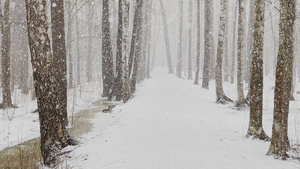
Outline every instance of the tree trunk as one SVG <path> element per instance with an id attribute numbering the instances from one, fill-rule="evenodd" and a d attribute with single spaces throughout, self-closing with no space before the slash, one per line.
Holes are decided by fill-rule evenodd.
<path id="1" fill-rule="evenodd" d="M 239 0 L 239 9 L 238 28 L 238 51 L 237 75 L 237 89 L 238 99 L 235 104 L 236 107 L 239 108 L 245 107 L 247 103 L 245 97 L 244 98 L 243 83 L 242 74 L 243 62 L 245 39 L 245 16 L 245 0 Z"/>
<path id="2" fill-rule="evenodd" d="M 222 70 L 222 59 L 224 52 L 223 54 L 225 32 L 227 12 L 227 8 L 228 4 L 227 0 L 221 0 L 221 6 L 220 25 L 219 33 L 218 46 L 216 64 L 216 82 L 215 80 L 216 86 L 216 103 L 226 104 L 228 102 L 233 102 L 231 99 L 226 96 L 223 89 Z"/>
<path id="3" fill-rule="evenodd" d="M 196 71 L 194 84 L 197 85 L 199 84 L 199 80 L 200 68 L 200 46 L 201 36 L 201 32 L 200 27 L 201 29 L 200 21 L 200 17 L 201 13 L 200 8 L 200 0 L 197 0 L 197 48 L 196 65 Z"/>
<path id="4" fill-rule="evenodd" d="M 76 15 L 76 45 L 77 61 L 77 72 L 76 70 L 77 78 L 77 85 L 80 85 L 81 83 L 81 58 L 80 47 L 79 38 L 80 40 L 79 34 L 80 36 L 79 29 L 79 23 L 78 12 L 77 12 L 76 12 L 75 17 Z M 77 11 L 78 11 L 78 0 L 75 1 L 76 11 Z"/>
<path id="5" fill-rule="evenodd" d="M 188 39 L 189 37 L 188 48 L 188 79 L 191 80 L 192 80 L 192 35 L 193 19 L 192 21 L 193 13 L 193 5 L 192 0 L 189 0 L 189 32 Z M 199 75 L 198 73 L 198 77 L 199 79 Z"/>
<path id="6" fill-rule="evenodd" d="M 110 28 L 109 9 L 109 0 L 103 0 L 103 5 L 102 24 L 102 29 L 103 33 L 102 42 L 102 70 L 103 86 L 103 90 L 102 97 L 108 97 L 110 92 L 111 92 L 111 88 L 113 84 L 114 73 L 113 64 L 113 57 L 111 40 L 110 33 Z"/>
<path id="7" fill-rule="evenodd" d="M 230 70 L 231 75 L 230 80 L 231 78 L 231 84 L 235 83 L 234 82 L 235 68 L 236 48 L 236 32 L 237 28 L 236 30 L 237 24 L 238 8 L 238 0 L 236 0 L 235 8 L 234 13 L 234 21 L 233 25 L 234 23 L 233 34 L 233 50 L 232 59 L 231 72 Z"/>
<path id="8" fill-rule="evenodd" d="M 88 26 L 88 39 L 87 56 L 87 61 L 86 59 L 87 65 L 86 73 L 87 77 L 87 82 L 91 82 L 93 81 L 92 77 L 93 78 L 93 59 L 93 26 L 94 26 L 93 21 L 94 16 L 93 7 L 93 3 L 91 0 L 88 4 L 88 9 L 87 13 L 88 23 L 87 28 Z"/>
<path id="9" fill-rule="evenodd" d="M 123 58 L 122 54 L 123 52 L 122 48 L 123 46 L 123 9 L 124 0 L 119 0 L 119 2 L 118 7 L 119 5 L 118 14 L 118 27 L 117 42 L 116 61 L 116 76 L 114 80 L 113 90 L 112 91 L 111 97 L 110 101 L 112 98 L 113 97 L 115 97 L 116 101 L 120 101 L 122 98 L 122 92 L 123 94 L 122 87 L 122 82 L 123 70 L 122 66 Z"/>
<path id="10" fill-rule="evenodd" d="M 213 15 L 213 7 L 212 9 L 213 2 L 210 0 L 205 0 L 205 37 L 204 41 L 205 45 L 204 62 L 203 77 L 202 87 L 206 89 L 209 89 L 210 71 L 210 64 L 212 56 L 212 51 L 215 50 L 211 47 L 213 47 L 213 35 L 212 31 L 213 23 L 212 19 Z"/>
<path id="11" fill-rule="evenodd" d="M 167 18 L 166 13 L 163 2 L 164 1 L 160 0 L 160 4 L 161 10 L 163 21 L 164 30 L 164 34 L 166 49 L 167 59 L 169 71 L 169 74 L 173 74 L 174 72 L 172 64 L 172 60 L 170 48 L 169 38 L 168 31 Z"/>
<path id="12" fill-rule="evenodd" d="M 294 33 L 295 11 L 295 0 L 280 0 L 281 7 L 280 14 L 280 29 L 279 48 L 277 60 L 276 73 L 275 91 L 274 96 L 274 111 L 272 133 L 272 138 L 268 153 L 270 155 L 278 156 L 284 159 L 288 157 L 287 151 L 289 147 L 288 132 L 288 123 L 289 103 L 292 81 L 293 77 L 292 73 L 293 67 L 293 51 Z"/>
<path id="13" fill-rule="evenodd" d="M 151 0 L 149 0 L 147 1 L 148 5 L 148 19 L 147 28 L 148 32 L 147 34 L 148 38 L 147 45 L 147 57 L 146 74 L 146 78 L 150 79 L 150 74 L 151 66 L 150 68 L 151 62 L 150 64 L 151 52 L 151 48 L 152 32 L 152 5 L 153 1 Z"/>
<path id="14" fill-rule="evenodd" d="M 142 19 L 143 15 L 142 11 L 143 7 L 143 0 L 137 0 L 136 5 L 136 10 L 135 21 L 133 22 L 137 23 L 133 29 L 136 29 L 136 33 L 137 33 L 136 37 L 134 53 L 134 60 L 133 71 L 131 80 L 130 85 L 131 93 L 134 93 L 136 89 L 137 78 L 138 72 L 139 63 L 140 63 L 141 52 L 142 40 L 141 42 L 142 34 Z"/>
<path id="15" fill-rule="evenodd" d="M 182 63 L 183 65 L 182 60 L 183 60 L 182 55 L 182 44 L 183 28 L 183 1 L 181 0 L 179 0 L 179 5 L 178 3 L 179 7 L 179 37 L 178 50 L 177 67 L 176 74 L 178 78 L 182 78 Z"/>
<path id="16" fill-rule="evenodd" d="M 262 140 L 268 140 L 270 139 L 266 134 L 263 129 L 262 121 L 263 113 L 263 57 L 264 37 L 264 33 L 265 11 L 265 0 L 255 0 L 255 13 L 256 13 L 254 25 L 254 36 L 252 57 L 252 62 L 250 88 L 250 114 L 249 125 L 247 135 L 247 137 L 252 136 L 256 137 Z"/>
<path id="17" fill-rule="evenodd" d="M 66 53 L 65 39 L 64 12 L 64 1 L 58 0 L 51 0 L 51 15 L 52 37 L 53 59 L 55 67 L 55 74 L 56 78 L 58 81 L 57 85 L 58 87 L 58 103 L 60 103 L 58 109 L 62 111 L 60 113 L 61 119 L 61 121 L 64 127 L 68 125 L 67 104 L 67 65 L 66 58 L 67 60 Z"/>
<path id="18" fill-rule="evenodd" d="M 223 56 L 224 60 L 224 81 L 227 82 L 229 81 L 229 51 L 228 44 L 229 46 L 228 42 L 229 28 L 229 13 L 227 8 L 226 17 L 225 26 L 224 43 L 224 52 Z"/>
<path id="19" fill-rule="evenodd" d="M 1 11 L 2 18 L 1 25 L 2 40 L 1 47 L 1 52 L 2 74 L 2 91 L 3 101 L 0 105 L 0 108 L 4 109 L 9 108 L 17 108 L 16 106 L 12 104 L 10 83 L 11 73 L 10 55 L 11 41 L 11 36 L 10 29 L 11 31 L 10 18 L 10 0 L 6 0 L 4 6 L 4 13 L 3 15 Z"/>
<path id="20" fill-rule="evenodd" d="M 41 144 L 41 150 L 45 165 L 51 167 L 55 166 L 57 160 L 56 154 L 59 150 L 61 145 L 59 145 L 61 140 L 59 137 L 63 135 L 63 125 L 61 125 L 60 120 L 61 106 L 58 110 L 57 106 L 60 104 L 59 91 L 59 82 L 55 73 L 55 60 L 52 54 L 50 46 L 50 42 L 48 32 L 48 27 L 46 11 L 46 0 L 34 1 L 26 0 L 27 15 L 27 19 L 29 42 L 31 54 L 31 58 L 33 69 L 34 83 L 36 92 L 40 124 Z"/>

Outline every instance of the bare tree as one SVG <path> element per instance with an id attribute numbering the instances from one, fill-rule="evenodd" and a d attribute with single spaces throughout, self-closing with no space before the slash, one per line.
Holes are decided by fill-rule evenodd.
<path id="1" fill-rule="evenodd" d="M 171 55 L 170 47 L 168 28 L 167 21 L 168 23 L 166 13 L 163 2 L 164 1 L 160 0 L 160 4 L 161 10 L 163 21 L 164 30 L 164 34 L 166 49 L 167 59 L 169 71 L 169 74 L 173 74 L 174 72 L 172 64 L 172 60 Z"/>
<path id="2" fill-rule="evenodd" d="M 279 48 L 277 60 L 276 73 L 275 91 L 274 96 L 274 111 L 272 133 L 272 137 L 270 146 L 268 151 L 268 155 L 273 155 L 285 159 L 290 156 L 287 153 L 289 147 L 288 130 L 289 99 L 290 99 L 291 88 L 293 76 L 292 73 L 293 67 L 294 47 L 293 49 L 294 36 L 295 8 L 296 5 L 295 0 L 281 0 L 280 3 L 281 6 L 280 11 L 280 29 Z"/>
<path id="3" fill-rule="evenodd" d="M 233 84 L 234 82 L 235 69 L 236 55 L 236 30 L 237 24 L 238 8 L 238 0 L 236 0 L 234 12 L 234 21 L 233 26 L 234 24 L 233 33 L 233 51 L 231 63 L 230 78 L 230 83 Z"/>
<path id="4" fill-rule="evenodd" d="M 177 67 L 176 73 L 177 77 L 182 78 L 182 63 L 183 65 L 182 60 L 183 60 L 182 55 L 182 44 L 183 28 L 183 1 L 181 0 L 179 0 L 179 5 L 178 3 L 179 9 L 179 32 L 178 36 L 179 34 L 178 50 Z"/>
<path id="5" fill-rule="evenodd" d="M 193 3 L 193 0 L 189 0 L 189 32 L 188 39 L 189 37 L 188 48 L 188 79 L 191 80 L 192 78 L 192 35 L 193 19 L 192 21 L 193 13 L 193 5 L 192 7 Z M 199 76 L 198 77 L 199 79 Z"/>
<path id="6" fill-rule="evenodd" d="M 102 41 L 102 70 L 103 86 L 103 90 L 102 97 L 108 97 L 110 92 L 111 92 L 111 88 L 113 84 L 114 73 L 113 64 L 113 57 L 111 40 L 110 29 L 109 9 L 109 0 L 103 0 L 102 27 L 103 34 Z"/>
<path id="7" fill-rule="evenodd" d="M 1 54 L 2 74 L 2 94 L 3 100 L 1 104 L 0 103 L 0 108 L 4 109 L 9 108 L 17 108 L 16 106 L 12 104 L 11 93 L 10 85 L 11 71 L 10 57 L 11 39 L 11 35 L 10 10 L 10 0 L 6 0 L 4 6 L 4 12 L 3 14 L 1 10 L 0 12 L 1 18 L 3 18 L 0 23 L 1 23 L 2 42 L 1 45 Z"/>
<path id="8" fill-rule="evenodd" d="M 205 45 L 204 62 L 203 74 L 203 78 L 202 87 L 206 89 L 209 89 L 210 73 L 210 65 L 211 59 L 213 56 L 213 35 L 212 31 L 213 23 L 212 19 L 213 17 L 213 1 L 209 0 L 205 0 L 205 37 L 204 41 Z"/>
<path id="9" fill-rule="evenodd" d="M 265 11 L 265 0 L 255 0 L 255 13 L 256 13 L 254 25 L 254 39 L 253 43 L 252 62 L 250 88 L 250 114 L 249 125 L 247 135 L 247 137 L 252 136 L 256 137 L 262 140 L 268 140 L 270 139 L 266 134 L 263 129 L 262 121 L 263 109 L 263 57 L 264 37 L 264 33 Z"/>
<path id="10" fill-rule="evenodd" d="M 247 104 L 244 94 L 243 87 L 242 73 L 243 63 L 243 59 L 244 53 L 243 53 L 245 42 L 245 0 L 239 0 L 239 9 L 238 28 L 238 55 L 237 62 L 238 60 L 237 67 L 237 87 L 238 99 L 235 104 L 236 107 L 239 108 L 245 107 Z"/>
<path id="11" fill-rule="evenodd" d="M 227 11 L 228 2 L 225 0 L 221 0 L 221 6 L 220 25 L 219 33 L 218 46 L 216 64 L 216 82 L 215 80 L 216 86 L 216 94 L 217 100 L 216 98 L 216 103 L 226 104 L 228 102 L 234 102 L 224 94 L 223 85 L 222 66 L 222 62 L 224 54 L 223 52 L 224 50 L 225 29 L 226 23 Z"/>
<path id="12" fill-rule="evenodd" d="M 130 83 L 130 87 L 131 93 L 134 93 L 136 89 L 137 78 L 139 66 L 141 56 L 142 38 L 142 25 L 143 11 L 142 13 L 143 5 L 143 0 L 137 0 L 136 2 L 136 6 L 134 20 L 134 28 L 132 29 L 136 29 L 136 38 L 134 46 L 134 55 L 133 70 L 131 79 Z M 132 43 L 131 45 L 133 45 Z"/>
<path id="13" fill-rule="evenodd" d="M 199 84 L 199 80 L 200 68 L 200 44 L 201 36 L 200 32 L 201 34 L 200 25 L 201 27 L 200 22 L 200 13 L 201 15 L 200 6 L 200 0 L 197 0 L 197 47 L 196 64 L 196 71 L 194 84 L 197 85 Z"/>
<path id="14" fill-rule="evenodd" d="M 59 94 L 60 89 L 58 76 L 56 76 L 56 63 L 51 51 L 50 42 L 48 32 L 48 27 L 46 11 L 46 0 L 34 1 L 26 0 L 27 18 L 27 24 L 31 56 L 31 60 L 33 68 L 34 83 L 37 99 L 40 124 L 41 144 L 41 150 L 45 165 L 52 167 L 56 164 L 57 158 L 56 154 L 60 151 L 60 148 L 66 146 L 60 141 L 64 140 L 66 143 L 68 138 L 61 138 L 65 136 L 62 123 L 60 123 L 60 115 L 62 111 Z"/>

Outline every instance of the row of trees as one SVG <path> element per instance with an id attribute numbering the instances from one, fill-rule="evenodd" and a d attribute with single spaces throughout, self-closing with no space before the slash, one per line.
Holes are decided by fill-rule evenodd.
<path id="1" fill-rule="evenodd" d="M 250 105 L 250 119 L 247 137 L 252 137 L 264 140 L 271 140 L 271 144 L 267 154 L 278 156 L 284 159 L 288 157 L 289 140 L 287 131 L 288 127 L 288 122 L 289 102 L 292 95 L 294 46 L 294 42 L 295 8 L 296 0 L 280 0 L 280 7 L 279 45 L 278 50 L 276 72 L 276 81 L 275 86 L 273 127 L 271 139 L 264 131 L 262 122 L 263 110 L 263 104 L 264 54 L 265 6 L 266 0 L 258 0 L 252 1 L 247 5 L 251 5 L 250 10 L 248 37 L 248 43 L 245 38 L 246 30 L 245 0 L 237 0 L 236 3 L 237 10 L 233 12 L 237 14 L 238 27 L 237 31 L 238 35 L 236 44 L 238 49 L 237 54 L 237 89 L 238 99 L 234 104 L 239 110 Z M 204 33 L 204 59 L 202 88 L 208 89 L 212 73 L 210 66 L 215 67 L 215 76 L 216 98 L 217 103 L 225 104 L 234 101 L 225 95 L 223 88 L 223 72 L 228 72 L 222 69 L 228 69 L 228 39 L 228 6 L 229 2 L 225 0 L 220 0 L 220 13 L 219 28 L 216 58 L 216 63 L 212 65 L 210 62 L 214 58 L 213 25 L 212 16 L 213 18 L 213 2 L 210 0 L 205 0 Z M 197 0 L 197 42 L 196 65 L 196 75 L 194 84 L 198 84 L 199 75 L 200 49 L 200 43 L 201 39 L 200 32 L 201 27 L 200 20 L 200 0 Z M 179 0 L 179 25 L 179 33 L 178 60 L 177 64 L 176 75 L 181 79 L 182 55 L 182 1 Z M 248 54 L 243 51 L 246 44 L 250 53 L 250 67 L 248 68 L 250 88 L 246 98 L 244 94 L 244 69 L 244 61 Z M 190 55 L 191 50 L 189 46 L 188 63 L 188 79 L 191 79 Z M 228 73 L 224 77 L 228 82 Z M 236 30 L 236 24 L 234 24 L 234 33 Z M 223 63 L 224 58 L 226 62 L 225 66 Z M 233 60 L 236 57 L 232 56 Z"/>
<path id="2" fill-rule="evenodd" d="M 27 25 L 32 66 L 33 66 L 33 76 L 37 100 L 40 123 L 41 139 L 41 150 L 45 165 L 49 166 L 53 166 L 57 164 L 57 159 L 60 153 L 61 148 L 71 145 L 78 144 L 78 141 L 68 134 L 66 127 L 68 125 L 67 108 L 67 89 L 68 85 L 67 80 L 67 48 L 65 36 L 65 31 L 64 2 L 59 0 L 51 0 L 51 39 L 48 32 L 47 0 L 42 0 L 36 1 L 26 0 L 27 21 Z M 114 58 L 111 35 L 110 6 L 110 0 L 102 0 L 102 67 L 103 89 L 102 97 L 107 97 L 111 100 L 122 101 L 126 102 L 130 98 L 136 89 L 136 83 L 150 77 L 150 62 L 151 46 L 150 42 L 151 34 L 151 29 L 150 25 L 151 17 L 151 1 L 147 1 L 137 0 L 134 4 L 133 28 L 129 29 L 131 1 L 123 0 L 119 0 L 118 7 L 117 46 Z M 72 62 L 70 62 L 69 69 L 69 86 L 72 86 L 73 78 Z M 132 30 L 131 42 L 129 42 L 129 31 Z M 88 82 L 92 77 L 87 76 Z M 68 59 L 73 60 L 71 54 Z"/>

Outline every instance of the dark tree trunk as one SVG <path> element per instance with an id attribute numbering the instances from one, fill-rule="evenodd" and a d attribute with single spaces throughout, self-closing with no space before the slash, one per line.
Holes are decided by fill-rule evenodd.
<path id="1" fill-rule="evenodd" d="M 263 57 L 264 37 L 264 33 L 265 11 L 265 0 L 255 0 L 255 11 L 256 15 L 254 25 L 254 36 L 252 57 L 252 62 L 250 88 L 250 114 L 249 125 L 247 135 L 247 137 L 252 136 L 264 140 L 268 140 L 270 139 L 266 134 L 263 129 L 262 121 L 263 113 Z"/>
<path id="2" fill-rule="evenodd" d="M 118 26 L 117 43 L 116 62 L 116 76 L 114 80 L 113 90 L 112 91 L 111 97 L 110 101 L 114 96 L 116 100 L 116 101 L 120 101 L 122 99 L 122 95 L 123 91 L 122 90 L 122 85 L 123 67 L 122 69 L 123 61 L 123 57 L 122 55 L 123 51 L 122 46 L 123 48 L 123 8 L 124 0 L 119 0 L 118 8 Z"/>
<path id="3" fill-rule="evenodd" d="M 164 31 L 165 44 L 166 48 L 167 60 L 169 70 L 169 74 L 173 74 L 174 72 L 172 64 L 172 60 L 170 48 L 169 36 L 168 29 L 166 12 L 164 6 L 163 2 L 164 1 L 160 0 L 160 4 L 163 21 Z"/>
<path id="4" fill-rule="evenodd" d="M 200 32 L 201 34 L 200 25 L 201 27 L 200 22 L 200 0 L 197 0 L 197 47 L 196 64 L 196 71 L 194 84 L 197 85 L 199 84 L 200 67 L 200 44 L 201 36 Z"/>
<path id="5" fill-rule="evenodd" d="M 137 23 L 134 28 L 134 30 L 135 28 L 137 33 L 136 37 L 134 53 L 134 60 L 133 71 L 131 80 L 130 85 L 131 93 L 134 93 L 136 89 L 137 78 L 138 72 L 139 63 L 140 63 L 141 52 L 142 40 L 141 42 L 142 34 L 142 19 L 143 15 L 142 11 L 143 7 L 143 0 L 137 0 L 136 5 L 136 14 L 134 19 L 136 20 L 135 23 Z"/>
<path id="6" fill-rule="evenodd" d="M 103 0 L 102 27 L 103 34 L 102 41 L 102 70 L 103 86 L 103 90 L 102 97 L 108 97 L 110 92 L 111 92 L 111 88 L 113 84 L 114 75 L 113 62 L 113 57 L 111 40 L 110 33 L 110 28 L 109 9 L 109 0 Z"/>
<path id="7" fill-rule="evenodd" d="M 31 54 L 31 59 L 33 67 L 34 84 L 36 92 L 38 107 L 40 125 L 41 143 L 41 150 L 45 165 L 52 167 L 57 163 L 56 154 L 60 148 L 60 139 L 59 137 L 63 135 L 62 124 L 61 126 L 60 119 L 60 109 L 57 109 L 60 99 L 58 93 L 59 88 L 58 83 L 59 83 L 55 74 L 54 63 L 54 58 L 52 55 L 50 42 L 48 34 L 48 26 L 46 12 L 46 0 L 34 1 L 26 0 L 27 15 L 27 19 L 29 42 Z"/>
<path id="8" fill-rule="evenodd" d="M 287 151 L 289 147 L 288 130 L 288 123 L 289 103 L 292 81 L 293 77 L 292 73 L 293 67 L 293 54 L 294 32 L 295 10 L 296 12 L 295 5 L 296 7 L 295 0 L 280 0 L 281 7 L 280 14 L 280 29 L 279 48 L 277 60 L 276 73 L 275 91 L 274 96 L 274 111 L 272 133 L 272 138 L 268 153 L 270 155 L 278 156 L 284 159 L 288 157 Z"/>
<path id="9" fill-rule="evenodd" d="M 67 104 L 67 70 L 66 53 L 65 38 L 64 11 L 64 1 L 58 0 L 51 0 L 51 17 L 52 37 L 53 59 L 55 67 L 55 74 L 58 84 L 57 82 L 58 90 L 58 101 L 59 105 L 58 109 L 60 110 L 61 121 L 64 127 L 68 125 Z"/>

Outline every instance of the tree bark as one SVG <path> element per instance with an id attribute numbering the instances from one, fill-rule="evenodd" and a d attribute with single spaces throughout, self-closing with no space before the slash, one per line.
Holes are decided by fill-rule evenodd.
<path id="1" fill-rule="evenodd" d="M 295 0 L 281 0 L 280 3 L 281 7 L 280 14 L 280 26 L 279 47 L 276 70 L 276 77 L 274 99 L 274 111 L 272 133 L 272 138 L 270 146 L 267 154 L 272 155 L 285 159 L 289 156 L 287 153 L 289 147 L 288 130 L 288 123 L 289 103 L 292 81 L 293 77 L 292 73 L 293 67 L 293 50 L 294 34 L 295 10 Z"/>
<path id="2" fill-rule="evenodd" d="M 182 51 L 182 44 L 183 28 L 183 1 L 181 0 L 179 0 L 179 5 L 178 3 L 179 7 L 179 32 L 178 36 L 179 34 L 178 50 L 177 67 L 176 74 L 178 78 L 182 78 L 182 63 L 183 65 L 182 60 L 183 60 Z"/>
<path id="3" fill-rule="evenodd" d="M 110 29 L 109 10 L 109 0 L 103 0 L 103 5 L 102 24 L 102 29 L 103 33 L 102 42 L 102 70 L 103 86 L 103 90 L 102 97 L 108 97 L 110 92 L 111 92 L 111 88 L 113 84 L 114 73 L 113 64 L 113 57 L 111 40 L 110 33 Z"/>
<path id="4" fill-rule="evenodd" d="M 58 80 L 55 74 L 55 69 L 54 62 L 55 64 L 54 58 L 51 51 L 50 42 L 48 32 L 48 26 L 46 12 L 46 0 L 34 1 L 30 0 L 26 0 L 27 18 L 28 32 L 30 49 L 31 53 L 31 61 L 33 66 L 33 70 L 34 82 L 36 92 L 40 124 L 41 144 L 41 150 L 45 165 L 52 167 L 57 163 L 56 154 L 60 148 L 60 137 L 63 133 L 62 126 L 60 122 L 60 109 L 57 109 L 60 100 L 58 91 L 59 89 Z"/>
<path id="5" fill-rule="evenodd" d="M 58 0 L 51 0 L 51 16 L 52 38 L 53 59 L 55 67 L 54 66 L 55 71 L 55 75 L 58 82 L 57 84 L 58 88 L 58 101 L 59 105 L 58 109 L 61 110 L 60 114 L 60 118 L 62 123 L 64 127 L 68 125 L 67 104 L 67 65 L 66 58 L 67 60 L 66 53 L 65 38 L 64 11 L 64 1 Z"/>
<path id="6" fill-rule="evenodd" d="M 134 60 L 133 71 L 131 80 L 130 85 L 131 93 L 134 93 L 136 89 L 137 78 L 139 66 L 141 56 L 141 52 L 142 40 L 141 41 L 142 35 L 142 19 L 143 15 L 142 11 L 143 7 L 143 0 L 137 0 L 136 3 L 136 11 L 135 20 L 137 20 L 133 22 L 137 23 L 134 28 L 135 29 L 137 34 L 136 37 L 134 53 Z"/>
<path id="7" fill-rule="evenodd" d="M 205 45 L 204 62 L 203 74 L 203 78 L 202 87 L 206 89 L 209 89 L 210 73 L 210 64 L 212 56 L 213 46 L 213 35 L 212 31 L 213 23 L 212 19 L 213 17 L 213 2 L 210 0 L 205 0 L 205 37 L 204 41 Z"/>
<path id="8" fill-rule="evenodd" d="M 253 136 L 262 140 L 271 140 L 266 134 L 263 129 L 262 121 L 263 113 L 263 57 L 264 37 L 264 33 L 265 11 L 265 0 L 255 0 L 255 13 L 256 13 L 254 25 L 254 36 L 252 57 L 252 62 L 250 86 L 250 114 L 249 125 L 247 135 L 246 137 Z"/>
<path id="9" fill-rule="evenodd" d="M 244 94 L 243 87 L 242 70 L 243 66 L 243 62 L 245 39 L 245 5 L 245 0 L 239 0 L 239 9 L 238 28 L 238 51 L 237 62 L 238 60 L 237 67 L 237 89 L 238 99 L 235 104 L 236 107 L 238 108 L 242 108 L 246 106 L 247 104 Z"/>
<path id="10" fill-rule="evenodd" d="M 201 33 L 200 26 L 201 28 L 200 21 L 200 17 L 201 13 L 200 8 L 200 0 L 197 0 L 197 47 L 196 64 L 196 71 L 194 84 L 197 85 L 199 84 L 199 80 L 200 68 L 200 45 L 201 37 Z"/>
<path id="11" fill-rule="evenodd" d="M 0 103 L 0 108 L 4 109 L 9 108 L 17 108 L 16 106 L 12 104 L 11 93 L 11 88 L 10 84 L 11 74 L 10 54 L 11 42 L 11 36 L 10 11 L 10 0 L 6 0 L 4 6 L 4 13 L 1 12 L 2 18 L 1 25 L 2 41 L 1 46 L 1 50 L 2 76 L 2 94 L 3 100 L 1 104 Z"/>
<path id="12" fill-rule="evenodd" d="M 222 62 L 224 54 L 223 52 L 224 48 L 225 30 L 226 25 L 227 9 L 228 4 L 227 0 L 221 0 L 221 6 L 220 25 L 218 41 L 218 46 L 216 64 L 216 79 L 215 83 L 216 89 L 216 103 L 226 104 L 228 102 L 234 102 L 224 94 L 223 85 L 222 66 Z"/>
<path id="13" fill-rule="evenodd" d="M 192 80 L 192 35 L 193 19 L 192 21 L 193 13 L 193 5 L 192 0 L 189 0 L 189 32 L 188 39 L 189 37 L 188 48 L 188 79 L 191 80 Z"/>
<path id="14" fill-rule="evenodd" d="M 237 28 L 236 30 L 237 24 L 238 8 L 238 0 L 236 0 L 235 8 L 234 13 L 234 21 L 233 25 L 234 23 L 233 34 L 233 47 L 232 62 L 230 73 L 231 73 L 230 80 L 231 78 L 231 84 L 235 83 L 234 82 L 235 69 L 236 55 L 236 32 Z"/>

